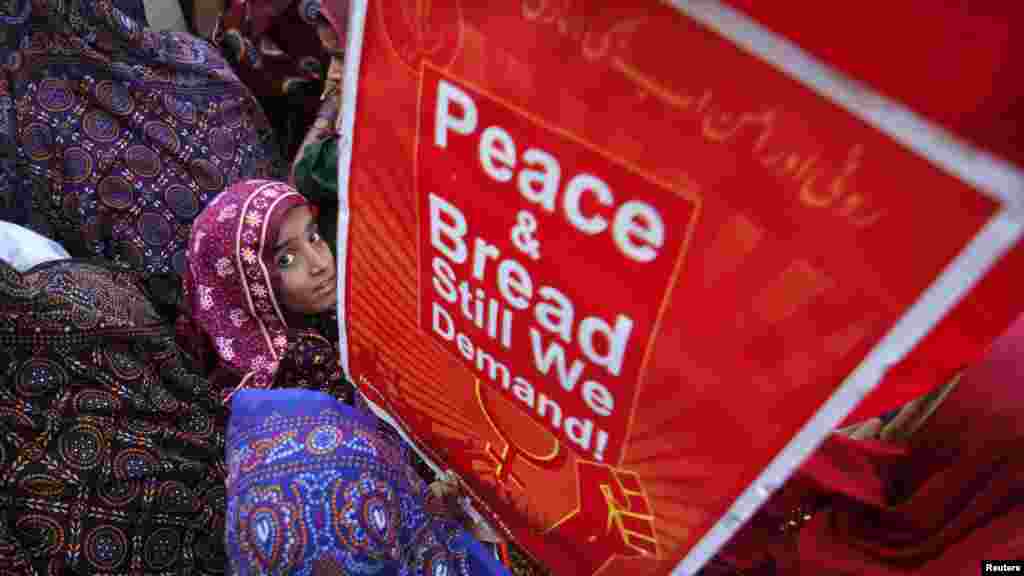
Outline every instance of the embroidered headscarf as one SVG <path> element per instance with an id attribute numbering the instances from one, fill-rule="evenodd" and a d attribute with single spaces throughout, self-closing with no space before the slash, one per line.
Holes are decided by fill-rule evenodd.
<path id="1" fill-rule="evenodd" d="M 241 379 L 236 387 L 268 388 L 288 347 L 288 330 L 287 313 L 275 295 L 273 247 L 285 214 L 291 209 L 309 203 L 294 188 L 281 182 L 262 180 L 248 180 L 231 186 L 214 199 L 194 221 L 189 247 L 185 290 L 191 306 L 192 321 L 208 335 L 221 362 L 238 373 Z"/>

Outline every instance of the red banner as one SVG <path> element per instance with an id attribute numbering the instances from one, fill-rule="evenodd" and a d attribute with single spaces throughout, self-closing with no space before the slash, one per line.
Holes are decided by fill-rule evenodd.
<path id="1" fill-rule="evenodd" d="M 558 440 L 597 461 L 620 461 L 636 400 L 642 368 L 667 297 L 679 273 L 698 212 L 699 198 L 684 188 L 675 190 L 531 116 L 427 66 L 422 71 L 416 183 L 420 218 L 419 268 L 420 328 L 453 355 L 461 357 L 480 379 L 518 401 L 520 409 L 551 429 Z"/>
<path id="2" fill-rule="evenodd" d="M 458 473 L 489 520 L 559 574 L 668 574 L 799 431 L 822 409 L 844 381 L 866 382 L 854 369 L 880 360 L 878 345 L 887 333 L 903 334 L 900 321 L 917 302 L 931 326 L 957 301 L 930 304 L 926 294 L 968 245 L 990 262 L 1015 242 L 1020 230 L 987 241 L 992 223 L 1005 216 L 996 197 L 926 159 L 930 144 L 905 143 L 727 38 L 694 15 L 658 2 L 489 2 L 382 0 L 370 3 L 365 19 L 347 196 L 343 198 L 344 325 L 350 373 L 367 396 L 395 417 L 426 453 Z M 834 423 L 854 404 L 833 405 Z M 791 470 L 801 453 L 785 457 Z"/>

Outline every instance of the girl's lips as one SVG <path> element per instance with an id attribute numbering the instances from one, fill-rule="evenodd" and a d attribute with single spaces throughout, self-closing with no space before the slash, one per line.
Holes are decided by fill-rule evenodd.
<path id="1" fill-rule="evenodd" d="M 317 286 L 315 290 L 316 293 L 322 293 L 327 291 L 331 289 L 335 286 L 336 282 L 336 275 L 332 275 L 332 277 L 323 283 Z"/>

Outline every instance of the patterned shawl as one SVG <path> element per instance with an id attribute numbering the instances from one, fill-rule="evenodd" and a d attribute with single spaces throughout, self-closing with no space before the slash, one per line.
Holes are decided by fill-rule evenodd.
<path id="1" fill-rule="evenodd" d="M 186 247 L 193 219 L 214 196 L 235 181 L 283 174 L 265 114 L 222 56 L 209 43 L 183 33 L 159 32 L 142 27 L 110 0 L 0 0 L 0 219 L 26 226 L 60 242 L 75 257 L 99 256 L 128 263 L 150 272 L 184 272 Z"/>
<path id="2" fill-rule="evenodd" d="M 271 247 L 276 240 L 283 216 L 289 209 L 307 204 L 306 199 L 286 183 L 262 180 L 250 180 L 233 185 L 213 200 L 194 221 L 188 255 L 189 269 L 185 279 L 185 292 L 191 308 L 192 320 L 210 339 L 222 364 L 231 368 L 242 379 L 234 389 L 244 387 L 269 388 L 289 345 L 289 329 L 286 312 L 275 296 Z"/>
<path id="3" fill-rule="evenodd" d="M 457 576 L 509 574 L 455 521 L 426 507 L 431 489 L 404 460 L 401 446 L 377 434 L 374 416 L 343 404 L 324 394 L 299 390 L 244 390 L 235 395 L 232 403 L 226 451 L 228 469 L 226 527 L 226 548 L 232 573 L 241 576 L 252 574 L 373 574 L 379 576 Z"/>
<path id="4" fill-rule="evenodd" d="M 175 307 L 158 278 L 109 264 L 67 260 L 42 264 L 23 274 L 0 261 L 0 510 L 0 574 L 164 574 L 223 575 L 226 562 L 223 545 L 225 497 L 224 428 L 228 417 L 216 391 L 192 370 L 189 360 L 175 345 L 170 317 Z"/>

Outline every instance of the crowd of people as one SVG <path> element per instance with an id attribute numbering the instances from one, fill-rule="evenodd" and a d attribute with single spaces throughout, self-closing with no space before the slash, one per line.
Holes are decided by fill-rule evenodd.
<path id="1" fill-rule="evenodd" d="M 4 161 L 0 175 L 0 207 L 7 250 L 0 266 L 0 572 L 20 574 L 107 573 L 294 574 L 501 574 L 505 569 L 474 539 L 449 479 L 434 480 L 393 431 L 375 418 L 342 374 L 337 356 L 336 277 L 333 253 L 317 223 L 337 202 L 327 181 L 317 178 L 341 99 L 338 87 L 345 19 L 342 3 L 237 1 L 223 5 L 210 37 L 148 29 L 141 1 L 20 0 L 0 6 L 4 25 L 0 106 Z"/>
<path id="2" fill-rule="evenodd" d="M 457 483 L 434 478 L 396 433 L 374 417 L 339 366 L 336 306 L 338 279 L 332 247 L 337 200 L 334 135 L 345 32 L 344 1 L 216 1 L 216 22 L 202 36 L 148 29 L 141 0 L 13 0 L 0 4 L 0 40 L 0 220 L 5 249 L 0 254 L 0 574 L 234 573 L 243 574 L 501 574 L 507 571 L 474 536 L 474 526 L 457 505 Z M 835 432 L 704 570 L 705 574 L 957 574 L 985 559 L 1024 557 L 1024 467 L 1020 461 L 1024 362 L 1024 320 L 1019 320 L 983 360 L 911 407 L 848 433 Z"/>

